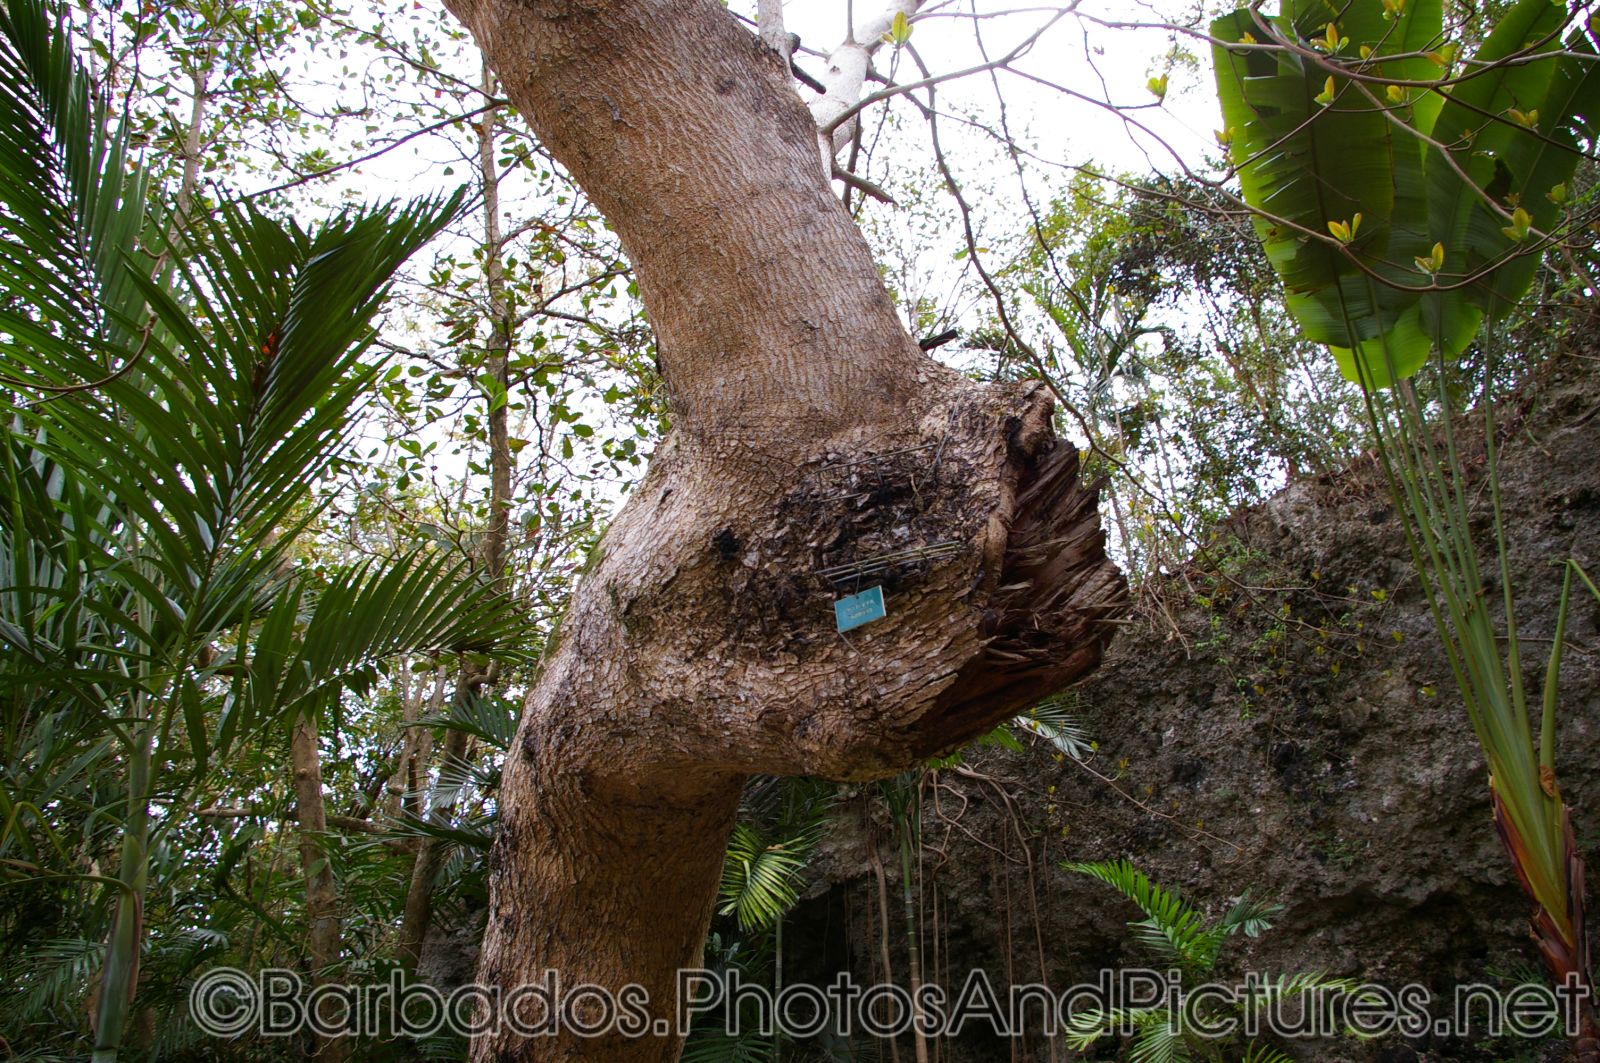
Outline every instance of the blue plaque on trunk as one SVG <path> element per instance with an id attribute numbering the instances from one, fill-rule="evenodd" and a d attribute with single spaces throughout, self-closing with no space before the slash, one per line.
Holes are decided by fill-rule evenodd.
<path id="1" fill-rule="evenodd" d="M 834 604 L 837 629 L 842 632 L 856 628 L 886 616 L 886 608 L 882 588 L 880 584 L 857 594 L 836 600 Z"/>

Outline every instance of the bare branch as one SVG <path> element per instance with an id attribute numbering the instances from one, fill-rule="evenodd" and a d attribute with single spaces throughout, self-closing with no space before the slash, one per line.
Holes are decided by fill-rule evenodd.
<path id="1" fill-rule="evenodd" d="M 787 67 L 791 65 L 792 44 L 784 25 L 783 8 L 783 0 L 758 0 L 757 19 L 759 36 L 764 45 L 779 56 Z"/>
<path id="2" fill-rule="evenodd" d="M 869 197 L 893 206 L 899 206 L 891 195 L 880 186 L 865 178 L 851 172 L 834 162 L 831 169 L 832 178 L 840 181 Z"/>
<path id="3" fill-rule="evenodd" d="M 827 90 L 809 106 L 821 133 L 820 144 L 824 161 L 829 160 L 849 142 L 852 132 L 849 119 L 856 111 L 866 80 L 871 58 L 881 46 L 897 15 L 911 19 L 926 0 L 891 0 L 881 15 L 860 27 L 851 26 L 846 39 L 829 56 L 829 66 L 822 79 Z"/>
<path id="4" fill-rule="evenodd" d="M 243 202 L 296 187 L 334 174 L 380 157 L 410 141 L 464 121 L 468 121 L 506 103 L 504 99 L 491 99 L 491 102 L 466 113 L 452 116 L 412 131 L 389 142 L 376 149 L 325 169 L 301 174 L 288 181 L 234 198 L 233 202 Z"/>
<path id="5" fill-rule="evenodd" d="M 959 70 L 937 75 L 929 75 L 920 80 L 906 84 L 890 85 L 863 98 L 843 112 L 828 125 L 821 127 L 823 134 L 833 136 L 836 141 L 840 127 L 854 119 L 862 110 L 880 101 L 919 89 L 1005 67 L 1027 54 L 1043 34 L 1074 9 L 1073 5 L 1060 9 L 1046 22 L 1005 55 L 999 58 Z"/>

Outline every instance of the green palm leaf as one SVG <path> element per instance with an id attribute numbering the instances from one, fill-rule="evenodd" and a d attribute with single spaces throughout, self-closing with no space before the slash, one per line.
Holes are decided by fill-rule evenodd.
<path id="1" fill-rule="evenodd" d="M 720 1029 L 705 1028 L 693 1031 L 685 1044 L 681 1058 L 682 1063 L 768 1063 L 777 1057 L 772 1038 L 749 1033 L 730 1033 Z"/>
<path id="2" fill-rule="evenodd" d="M 1068 1016 L 1063 1027 L 1063 1036 L 1069 1047 L 1079 1051 L 1087 1050 L 1099 1039 L 1108 1035 L 1132 1033 L 1141 1037 L 1146 1031 L 1171 1026 L 1172 1014 L 1165 1008 L 1127 1008 L 1114 1006 L 1102 1009 L 1087 1009 L 1075 1012 Z"/>
<path id="3" fill-rule="evenodd" d="M 1131 901 L 1144 913 L 1146 918 L 1129 924 L 1138 940 L 1162 959 L 1178 963 L 1190 971 L 1207 972 L 1214 964 L 1222 940 L 1227 934 L 1207 925 L 1202 915 L 1177 894 L 1153 882 L 1127 859 L 1103 862 L 1063 864 L 1065 870 L 1090 876 L 1112 887 Z"/>
<path id="4" fill-rule="evenodd" d="M 463 731 L 478 738 L 500 752 L 508 751 L 514 739 L 520 716 L 517 706 L 502 698 L 481 696 L 468 693 L 456 697 L 439 713 L 422 717 L 414 726 L 436 727 L 441 726 Z"/>
<path id="5" fill-rule="evenodd" d="M 71 40 L 43 0 L 8 0 L 0 6 L 0 207 L 0 292 L 0 352 L 6 364 L 49 386 L 102 378 L 132 355 L 141 323 L 133 278 L 140 256 L 136 242 L 144 227 L 146 188 L 142 171 L 128 164 L 122 135 L 109 121 L 104 101 L 91 98 L 88 79 L 71 52 Z"/>
<path id="6" fill-rule="evenodd" d="M 735 915 L 742 930 L 760 930 L 772 926 L 797 902 L 799 888 L 809 856 L 822 832 L 821 824 L 808 824 L 790 836 L 771 840 L 750 823 L 738 823 L 728 844 L 719 892 L 720 913 Z"/>
<path id="7" fill-rule="evenodd" d="M 403 656 L 437 656 L 467 652 L 484 653 L 515 663 L 533 659 L 524 636 L 528 628 L 515 603 L 486 582 L 471 575 L 467 561 L 441 553 L 421 551 L 388 561 L 374 561 L 334 570 L 318 588 L 298 578 L 282 586 L 246 641 L 247 655 L 235 649 L 218 656 L 209 669 L 211 675 L 238 674 L 241 678 L 225 702 L 213 745 L 224 753 L 239 739 L 304 712 L 319 710 L 346 694 L 362 695 L 372 687 L 384 662 Z M 199 744 L 206 736 L 190 735 Z"/>
<path id="8" fill-rule="evenodd" d="M 1244 1054 L 1241 1059 L 1241 1063 L 1294 1063 L 1293 1058 L 1282 1051 L 1262 1041 L 1252 1041 L 1247 1046 Z"/>
<path id="9" fill-rule="evenodd" d="M 1169 1015 L 1152 1015 L 1139 1023 L 1130 1053 L 1131 1063 L 1188 1063 L 1193 1058 L 1181 1026 Z"/>
<path id="10" fill-rule="evenodd" d="M 287 714 L 320 710 L 372 685 L 387 659 L 402 653 L 502 652 L 514 659 L 519 623 L 506 601 L 456 558 L 423 553 L 312 575 L 287 564 L 294 542 L 318 512 L 317 484 L 348 440 L 363 398 L 380 367 L 370 358 L 371 320 L 397 268 L 453 217 L 462 196 L 346 211 L 309 230 L 236 205 L 194 221 L 182 241 L 166 242 L 163 222 L 146 209 L 147 182 L 72 53 L 70 34 L 44 0 L 0 0 L 0 353 L 7 375 L 0 385 L 0 678 L 4 771 L 0 849 L 72 866 L 38 809 L 80 816 L 86 853 L 121 849 L 99 996 L 95 1058 L 116 1058 L 145 931 L 138 901 L 168 871 L 162 835 L 182 828 L 184 817 L 147 815 L 153 789 L 178 798 L 208 769 Z"/>
<path id="11" fill-rule="evenodd" d="M 1218 926 L 1228 935 L 1241 931 L 1248 937 L 1256 937 L 1272 927 L 1272 917 L 1283 909 L 1282 905 L 1251 898 L 1247 890 L 1240 898 L 1218 921 Z"/>
<path id="12" fill-rule="evenodd" d="M 1015 720 L 1025 728 L 1043 737 L 1063 753 L 1080 761 L 1088 756 L 1093 747 L 1078 710 L 1078 702 L 1075 692 L 1070 691 L 1051 697 L 1035 705 Z"/>

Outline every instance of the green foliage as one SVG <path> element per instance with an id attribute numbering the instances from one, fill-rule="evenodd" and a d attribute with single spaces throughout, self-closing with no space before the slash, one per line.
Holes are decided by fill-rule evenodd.
<path id="1" fill-rule="evenodd" d="M 924 771 L 948 769 L 964 763 L 973 749 L 1000 749 L 1021 754 L 1027 747 L 1019 738 L 1018 729 L 1039 736 L 1059 751 L 1057 757 L 1068 755 L 1084 760 L 1092 751 L 1094 744 L 1085 730 L 1075 693 L 1068 691 L 1045 699 L 1025 712 L 981 735 L 967 746 L 928 760 L 921 771 L 915 771 L 886 782 L 884 792 L 896 815 L 903 811 L 899 806 L 906 801 L 905 791 L 919 781 Z"/>
<path id="2" fill-rule="evenodd" d="M 698 1063 L 766 1063 L 777 1058 L 782 1036 L 763 1035 L 759 1028 L 759 1005 L 752 996 L 747 996 L 739 1014 L 731 1017 L 723 1014 L 721 1008 L 699 1013 L 684 1046 L 682 1060 Z M 705 967 L 721 980 L 736 972 L 741 981 L 752 981 L 762 973 L 762 961 L 758 950 L 739 936 L 726 937 L 717 931 L 708 936 L 705 951 Z M 733 1033 L 728 1032 L 730 1018 L 736 1019 Z"/>
<path id="3" fill-rule="evenodd" d="M 415 726 L 442 726 L 465 732 L 481 740 L 497 751 L 503 753 L 509 750 L 514 739 L 520 712 L 517 706 L 500 697 L 470 696 L 455 699 L 445 711 L 420 719 Z"/>
<path id="4" fill-rule="evenodd" d="M 417 845 L 441 843 L 445 856 L 432 893 L 439 922 L 459 922 L 482 897 L 499 767 L 539 636 L 564 606 L 572 565 L 657 437 L 664 405 L 647 327 L 614 238 L 515 122 L 455 122 L 482 105 L 478 56 L 443 10 L 301 11 L 278 1 L 143 5 L 115 0 L 62 11 L 8 4 L 4 13 L 46 11 L 21 52 L 0 47 L 0 162 L 23 241 L 6 240 L 0 334 L 7 415 L 17 413 L 0 464 L 15 547 L 0 558 L 0 866 L 1 1038 L 82 1056 L 88 996 L 117 926 L 124 972 L 142 933 L 141 978 L 123 1054 L 176 1052 L 194 1038 L 182 995 L 204 965 L 294 963 L 304 954 L 305 887 L 285 758 L 289 721 L 317 714 L 330 830 L 318 838 L 336 877 L 345 981 L 386 972 Z M 240 190 L 339 169 L 351 156 L 433 125 L 439 140 L 487 139 L 491 178 L 515 213 L 492 253 L 471 236 L 463 196 L 375 210 L 345 207 L 317 226 L 279 220 L 327 215 L 317 202 L 354 198 L 331 177 L 214 208 Z M 512 476 L 506 578 L 485 572 L 491 404 L 508 417 Z M 82 96 L 82 149 L 50 128 L 71 106 L 39 102 L 40 91 Z M 94 968 L 55 965 L 41 942 L 87 941 Z M 396 239 L 429 251 L 409 274 L 384 263 Z M 99 232 L 121 249 L 83 265 L 71 257 Z M 439 756 L 440 727 L 472 735 L 465 756 Z M 498 329 L 511 321 L 504 383 L 490 374 Z M 177 946 L 201 928 L 228 928 L 198 956 Z M 36 1011 L 13 1010 L 13 986 L 46 990 Z M 485 677 L 482 698 L 462 693 L 463 668 Z M 444 348 L 421 352 L 400 345 L 447 332 Z M 143 890 L 142 925 L 117 907 Z M 99 452 L 95 468 L 73 470 L 74 450 Z M 86 546 L 74 532 L 99 525 L 102 540 Z M 83 69 L 71 68 L 71 39 L 84 44 Z M 498 270 L 504 298 L 485 297 Z M 347 289 L 373 281 L 364 301 Z"/>
<path id="5" fill-rule="evenodd" d="M 104 1051 L 155 1058 L 279 1058 L 284 1047 L 197 1041 L 183 999 L 197 972 L 226 962 L 248 969 L 303 961 L 304 868 L 296 862 L 295 800 L 284 769 L 287 724 L 310 713 L 319 718 L 331 829 L 318 837 L 337 881 L 345 982 L 386 974 L 417 846 L 438 843 L 448 855 L 431 884 L 441 918 L 462 925 L 484 902 L 500 759 L 510 748 L 538 633 L 550 638 L 582 558 L 669 423 L 653 338 L 614 235 L 503 104 L 464 32 L 437 8 L 313 9 L 276 0 L 73 5 L 0 0 L 0 354 L 6 423 L 0 462 L 0 992 L 0 1038 L 44 1058 L 80 1058 L 93 1046 L 85 1016 L 99 1007 Z M 1153 574 L 1185 558 L 1217 518 L 1302 473 L 1334 470 L 1357 446 L 1340 383 L 1294 341 L 1267 262 L 1211 189 L 1195 182 L 1081 176 L 1009 238 L 1000 233 L 1001 280 L 1040 358 L 1032 365 L 1010 335 L 978 328 L 997 377 L 1043 376 L 1085 416 L 1089 470 L 1113 475 L 1113 514 L 1130 568 Z M 709 962 L 781 976 L 784 921 L 803 889 L 828 791 L 806 782 L 754 782 L 726 864 Z M 351 186 L 335 184 L 350 159 L 435 126 L 449 153 L 476 160 L 474 196 L 338 212 L 305 226 Z M 912 774 L 871 793 L 887 805 L 900 861 L 907 945 L 915 947 L 923 776 Z M 923 333 L 961 322 L 945 255 L 920 283 L 899 284 L 895 261 L 881 263 Z M 1084 748 L 1072 702 L 1057 697 L 1017 721 L 1067 756 Z M 951 219 L 927 178 L 900 216 L 917 248 L 936 247 Z M 783 1039 L 724 1037 L 702 1024 L 686 1058 L 772 1058 Z M 501 511 L 489 500 L 497 415 L 509 422 L 510 501 Z M 1467 235 L 1535 247 L 1546 222 L 1511 214 Z M 505 579 L 484 573 L 486 528 L 510 515 Z M 1582 171 L 1569 182 L 1565 214 L 1582 219 L 1594 193 Z M 1357 250 L 1376 233 L 1371 216 L 1335 218 Z M 446 733 L 471 736 L 464 755 L 429 752 Z M 219 208 L 241 189 L 305 181 Z M 984 744 L 1023 748 L 1010 724 Z M 480 220 L 461 204 L 499 200 Z M 1452 250 L 1440 278 L 1466 268 Z M 1427 282 L 1402 256 L 1400 275 Z"/>
<path id="6" fill-rule="evenodd" d="M 757 777 L 746 786 L 737 823 L 728 844 L 718 894 L 717 921 L 706 942 L 706 966 L 721 976 L 732 970 L 748 985 L 782 977 L 785 918 L 798 902 L 809 861 L 827 830 L 836 791 L 830 783 L 805 778 Z M 726 1033 L 728 1018 L 721 1008 L 697 1014 L 684 1050 L 684 1060 L 773 1060 L 790 1038 L 781 1026 L 762 1034 L 758 1003 L 748 995 L 742 1002 L 735 1033 Z"/>
<path id="7" fill-rule="evenodd" d="M 809 857 L 825 832 L 832 791 L 818 783 L 803 781 L 774 781 L 757 788 L 755 805 L 746 804 L 750 815 L 737 823 L 729 842 L 719 889 L 719 914 L 735 916 L 739 929 L 744 933 L 769 931 L 795 904 Z"/>
<path id="8" fill-rule="evenodd" d="M 681 1058 L 682 1063 L 766 1063 L 777 1058 L 777 1051 L 772 1040 L 723 1030 L 705 1029 L 694 1033 L 686 1043 Z"/>
<path id="9" fill-rule="evenodd" d="M 1239 1019 L 1285 998 L 1305 998 L 1309 1007 L 1332 994 L 1347 994 L 1358 990 L 1354 980 L 1328 977 L 1315 973 L 1297 973 L 1262 979 L 1249 996 L 1222 1004 L 1207 1001 L 1205 1013 L 1196 1012 L 1194 999 L 1183 999 L 1176 1010 L 1164 1007 L 1087 1009 L 1068 1016 L 1065 1033 L 1068 1045 L 1082 1052 L 1107 1035 L 1131 1035 L 1130 1059 L 1144 1063 L 1188 1063 L 1195 1060 L 1218 1061 L 1236 1056 L 1248 1063 L 1279 1063 L 1290 1058 L 1264 1040 L 1252 1038 L 1236 1046 L 1237 1039 L 1215 1037 L 1220 1019 Z M 1174 965 L 1185 977 L 1203 982 L 1216 971 L 1223 943 L 1238 932 L 1254 938 L 1271 927 L 1271 919 L 1282 907 L 1242 896 L 1221 916 L 1212 921 L 1174 892 L 1153 882 L 1128 859 L 1102 862 L 1062 864 L 1066 870 L 1090 876 L 1112 887 L 1139 907 L 1146 918 L 1128 923 L 1135 937 L 1157 962 Z"/>
<path id="10" fill-rule="evenodd" d="M 1332 346 L 1344 372 L 1366 390 L 1368 420 L 1418 575 L 1467 715 L 1488 764 L 1495 827 L 1524 889 L 1535 904 L 1534 936 L 1553 981 L 1588 978 L 1581 859 L 1555 777 L 1555 720 L 1564 625 L 1573 569 L 1568 565 L 1535 738 L 1517 628 L 1515 584 L 1500 501 L 1495 406 L 1497 331 L 1487 329 L 1482 397 L 1485 478 L 1501 588 L 1501 619 L 1490 614 L 1468 495 L 1469 467 L 1457 440 L 1452 372 L 1482 323 L 1506 319 L 1526 293 L 1551 232 L 1570 221 L 1568 182 L 1578 170 L 1580 136 L 1593 144 L 1600 99 L 1600 68 L 1585 13 L 1541 0 L 1520 0 L 1499 16 L 1459 78 L 1448 78 L 1459 47 L 1440 40 L 1440 4 L 1426 0 L 1348 8 L 1339 27 L 1326 23 L 1325 60 L 1286 47 L 1328 16 L 1308 0 L 1267 24 L 1245 10 L 1217 21 L 1217 80 L 1246 202 L 1261 214 L 1255 224 L 1288 290 L 1289 305 L 1309 337 Z M 1339 57 L 1345 32 L 1359 44 L 1359 60 Z M 1408 382 L 1431 358 L 1434 372 L 1421 389 Z M 1307 103 L 1311 86 L 1330 68 L 1324 94 Z M 1257 49 L 1253 26 L 1278 47 Z M 1383 101 L 1372 90 L 1373 78 L 1390 83 Z M 1406 276 L 1406 259 L 1428 283 Z"/>
<path id="11" fill-rule="evenodd" d="M 1310 344 L 1298 338 L 1270 264 L 1234 206 L 1204 183 L 1131 174 L 1102 178 L 1081 173 L 1014 239 L 1021 247 L 1000 275 L 1016 296 L 1009 314 L 1031 353 L 998 328 L 975 332 L 973 342 L 993 350 L 997 375 L 1044 378 L 1062 401 L 1061 431 L 1071 438 L 1087 437 L 1086 467 L 1110 481 L 1105 515 L 1117 559 L 1134 580 L 1182 563 L 1228 513 L 1264 499 L 1288 478 L 1337 469 L 1355 452 L 1359 426 L 1358 395 Z"/>
<path id="12" fill-rule="evenodd" d="M 1240 932 L 1254 938 L 1271 927 L 1271 917 L 1283 907 L 1243 896 L 1221 917 L 1211 922 L 1178 895 L 1153 882 L 1128 859 L 1104 862 L 1064 864 L 1064 869 L 1093 877 L 1117 890 L 1138 906 L 1146 918 L 1129 924 L 1137 940 L 1161 961 L 1175 964 L 1188 974 L 1203 975 L 1213 971 L 1226 938 Z"/>
<path id="13" fill-rule="evenodd" d="M 150 815 L 150 805 L 182 810 L 232 766 L 281 741 L 284 725 L 306 714 L 336 714 L 345 699 L 370 694 L 389 662 L 404 655 L 478 652 L 518 661 L 522 622 L 503 595 L 469 573 L 465 559 L 427 550 L 335 567 L 296 564 L 295 545 L 321 507 L 315 488 L 350 441 L 354 410 L 383 367 L 371 356 L 371 321 L 397 268 L 455 215 L 462 196 L 341 212 L 310 231 L 247 207 L 225 207 L 198 221 L 205 240 L 172 242 L 146 207 L 147 180 L 74 57 L 53 11 L 34 0 L 9 0 L 0 14 L 0 289 L 27 296 L 0 304 L 0 352 L 9 368 L 0 453 L 0 688 L 6 740 L 0 770 L 2 886 L 32 905 L 80 906 L 79 924 L 108 936 L 93 964 L 100 978 L 96 1058 L 116 1058 L 132 998 L 145 1008 L 182 1004 L 134 994 L 133 971 L 170 960 L 169 989 L 221 942 L 176 913 L 156 936 L 143 897 L 177 866 L 172 836 L 191 828 L 187 815 Z M 24 988 L 57 1009 L 69 982 L 82 986 L 83 962 L 54 963 L 59 948 L 44 942 L 33 969 L 71 972 L 67 979 L 31 975 Z M 27 925 L 7 920 L 8 938 L 26 940 Z M 58 891 L 70 882 L 94 886 L 84 897 Z M 106 863 L 115 873 L 84 873 Z"/>
<path id="14" fill-rule="evenodd" d="M 1044 699 L 1016 719 L 1020 725 L 1047 740 L 1061 752 L 1081 761 L 1091 752 L 1092 744 L 1083 725 L 1076 696 L 1070 691 Z"/>
<path id="15" fill-rule="evenodd" d="M 1286 289 L 1288 306 L 1308 338 L 1331 347 L 1348 379 L 1383 386 L 1418 372 L 1433 347 L 1452 360 L 1464 351 L 1484 316 L 1496 321 L 1511 311 L 1532 280 L 1542 235 L 1559 227 L 1561 211 L 1551 193 L 1570 178 L 1580 157 L 1578 137 L 1592 137 L 1600 84 L 1593 46 L 1581 27 L 1565 29 L 1566 10 L 1545 0 L 1523 0 L 1506 13 L 1456 78 L 1449 77 L 1457 46 L 1443 41 L 1440 0 L 1410 0 L 1392 10 L 1376 3 L 1352 3 L 1333 18 L 1322 3 L 1300 0 L 1260 24 L 1252 10 L 1239 10 L 1213 22 L 1215 68 L 1227 142 L 1260 237 Z"/>
<path id="16" fill-rule="evenodd" d="M 769 841 L 747 823 L 736 824 L 729 844 L 719 890 L 721 914 L 735 914 L 742 930 L 764 929 L 773 923 L 797 901 L 796 887 L 806 863 L 807 851 L 814 842 L 813 835 L 803 834 L 781 840 Z"/>

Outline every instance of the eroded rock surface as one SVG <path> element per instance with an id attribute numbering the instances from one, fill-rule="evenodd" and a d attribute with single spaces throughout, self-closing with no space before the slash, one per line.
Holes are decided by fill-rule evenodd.
<path id="1" fill-rule="evenodd" d="M 1285 904 L 1276 928 L 1257 940 L 1239 939 L 1224 951 L 1223 972 L 1316 970 L 1394 986 L 1418 982 L 1437 994 L 1537 962 L 1526 935 L 1527 908 L 1491 826 L 1484 766 L 1451 680 L 1377 468 L 1369 461 L 1335 479 L 1303 482 L 1233 519 L 1188 572 L 1144 593 L 1138 619 L 1118 635 L 1104 666 L 1077 690 L 1082 716 L 1099 748 L 1086 767 L 1053 755 L 1042 742 L 1024 753 L 985 749 L 969 759 L 970 774 L 946 770 L 925 794 L 922 929 L 931 972 L 955 987 L 969 968 L 984 967 L 999 985 L 1045 978 L 1056 988 L 1093 980 L 1100 968 L 1145 965 L 1146 958 L 1123 927 L 1136 911 L 1098 882 L 1059 870 L 1060 861 L 1125 857 L 1217 915 L 1246 888 Z M 1503 408 L 1503 488 L 1529 691 L 1537 699 L 1559 594 L 1559 561 L 1569 557 L 1600 571 L 1600 390 L 1590 353 L 1568 357 Z M 897 980 L 905 981 L 896 863 L 880 809 L 864 796 L 860 812 L 834 832 L 817 867 L 835 884 L 798 911 L 790 940 L 816 943 L 808 952 L 792 946 L 786 978 L 819 977 L 848 953 L 859 978 L 883 965 L 874 845 L 886 870 L 891 954 Z M 1559 776 L 1592 868 L 1600 864 L 1600 606 L 1588 593 L 1573 601 L 1561 687 Z M 1298 1047 L 1301 1059 L 1361 1060 L 1561 1058 L 1562 1046 L 1432 1038 Z M 1039 1043 L 1017 1046 L 972 1034 L 953 1045 L 954 1059 L 1050 1058 Z M 1467 449 L 1481 466 L 1481 434 Z"/>

